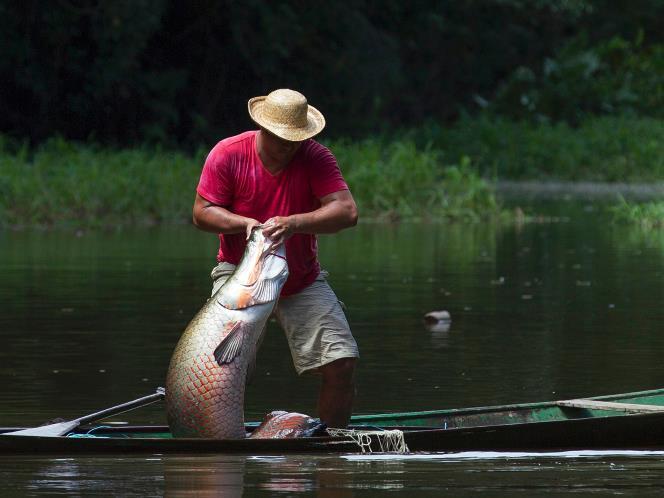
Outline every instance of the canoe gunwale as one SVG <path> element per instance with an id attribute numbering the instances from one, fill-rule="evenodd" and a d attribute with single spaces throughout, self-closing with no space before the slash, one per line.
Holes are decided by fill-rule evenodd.
<path id="1" fill-rule="evenodd" d="M 352 417 L 351 422 L 357 422 L 401 419 L 406 420 L 426 417 L 447 416 L 472 415 L 478 415 L 503 411 L 517 411 L 556 408 L 558 401 L 546 401 L 544 402 L 524 403 L 451 409 L 442 409 L 411 412 L 401 412 L 358 415 Z M 621 399 L 628 399 L 649 397 L 658 395 L 664 397 L 664 388 L 619 394 L 597 396 L 584 398 L 584 399 L 601 401 L 613 401 Z M 579 397 L 575 397 L 570 399 L 579 399 Z"/>
<path id="2" fill-rule="evenodd" d="M 382 429 L 403 429 L 406 442 L 412 451 L 448 452 L 469 450 L 488 451 L 529 450 L 546 451 L 566 449 L 664 449 L 664 412 L 638 413 L 634 414 L 608 411 L 598 414 L 584 408 L 562 408 L 573 411 L 574 416 L 543 420 L 510 419 L 513 413 L 544 409 L 561 409 L 555 401 L 487 407 L 356 416 L 352 418 L 353 428 L 368 430 L 379 429 L 382 421 L 393 421 Z M 350 437 L 321 437 L 290 439 L 254 439 L 222 440 L 162 437 L 103 437 L 103 434 L 119 434 L 131 432 L 138 434 L 160 433 L 167 430 L 167 426 L 137 426 L 118 425 L 97 430 L 100 437 L 51 437 L 0 435 L 0 454 L 99 454 L 116 453 L 127 454 L 222 453 L 237 454 L 358 453 L 362 450 Z M 420 426 L 414 424 L 392 425 L 397 421 L 405 422 L 420 419 L 425 423 L 437 419 L 500 413 L 504 411 L 505 423 L 471 425 L 462 427 Z M 632 401 L 650 397 L 660 406 L 664 406 L 664 388 L 617 395 L 601 396 L 586 399 L 611 401 L 618 400 Z"/>

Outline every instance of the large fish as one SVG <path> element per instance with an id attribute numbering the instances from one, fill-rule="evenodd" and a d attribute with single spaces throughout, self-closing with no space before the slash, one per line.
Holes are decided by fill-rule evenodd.
<path id="1" fill-rule="evenodd" d="M 248 366 L 255 356 L 258 339 L 273 309 L 288 275 L 284 244 L 278 245 L 263 235 L 261 226 L 253 229 L 243 257 L 232 276 L 207 302 L 191 321 L 177 345 L 171 359 L 166 382 L 167 417 L 172 434 L 177 437 L 244 438 L 244 395 Z"/>

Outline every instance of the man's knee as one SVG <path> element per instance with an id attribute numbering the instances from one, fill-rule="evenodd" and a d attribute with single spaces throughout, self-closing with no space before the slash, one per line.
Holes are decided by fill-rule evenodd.
<path id="1" fill-rule="evenodd" d="M 319 370 L 322 376 L 323 383 L 342 386 L 352 385 L 354 381 L 354 375 L 357 358 L 341 358 L 320 367 Z"/>

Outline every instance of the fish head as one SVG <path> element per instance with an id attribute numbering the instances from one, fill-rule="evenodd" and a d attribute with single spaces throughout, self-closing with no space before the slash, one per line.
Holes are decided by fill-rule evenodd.
<path id="1" fill-rule="evenodd" d="M 263 235 L 262 225 L 253 228 L 242 259 L 229 279 L 219 290 L 217 294 L 217 301 L 229 309 L 241 309 L 258 304 L 268 303 L 276 301 L 288 276 L 288 268 L 284 243 L 278 243 Z"/>
<path id="2" fill-rule="evenodd" d="M 252 433 L 251 438 L 260 439 L 280 439 L 306 437 L 310 437 L 318 435 L 324 435 L 326 425 L 319 420 L 298 412 L 274 411 L 267 414 L 263 421 Z"/>
<path id="3" fill-rule="evenodd" d="M 263 224 L 253 228 L 243 259 L 247 259 L 255 262 L 253 269 L 246 275 L 251 279 L 273 280 L 282 278 L 285 272 L 286 278 L 288 274 L 288 269 L 286 261 L 285 243 L 279 243 L 268 237 L 263 234 Z"/>

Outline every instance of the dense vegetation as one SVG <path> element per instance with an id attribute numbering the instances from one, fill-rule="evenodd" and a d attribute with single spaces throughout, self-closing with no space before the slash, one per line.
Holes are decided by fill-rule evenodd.
<path id="1" fill-rule="evenodd" d="M 647 229 L 654 228 L 664 228 L 664 201 L 656 201 L 641 203 L 636 203 L 628 202 L 620 198 L 620 202 L 612 208 L 615 221 L 625 223 L 637 224 Z"/>
<path id="2" fill-rule="evenodd" d="M 246 99 L 278 87 L 298 88 L 326 114 L 328 126 L 322 139 L 332 146 L 365 216 L 476 219 L 496 216 L 501 212 L 491 187 L 494 179 L 548 179 L 616 181 L 663 181 L 664 175 L 664 32 L 660 26 L 664 13 L 663 0 L 633 0 L 628 7 L 611 0 L 501 0 L 385 2 L 224 0 L 188 3 L 161 0 L 78 2 L 17 2 L 0 2 L 0 74 L 4 83 L 0 87 L 0 225 L 152 223 L 188 220 L 191 200 L 205 152 L 219 138 L 251 127 L 246 111 Z M 624 219 L 662 214 L 657 208 L 623 209 Z"/>
<path id="3" fill-rule="evenodd" d="M 400 138 L 387 134 L 364 140 L 325 140 L 335 154 L 365 218 L 399 219 L 403 218 L 448 219 L 473 221 L 501 216 L 501 209 L 494 194 L 493 179 L 531 179 L 546 176 L 567 180 L 621 180 L 650 181 L 664 178 L 664 123 L 651 118 L 605 117 L 593 119 L 574 130 L 563 123 L 531 125 L 499 119 L 465 117 L 448 129 L 430 125 L 399 134 Z M 61 224 L 77 226 L 106 225 L 136 223 L 185 222 L 189 220 L 194 190 L 207 149 L 202 147 L 192 154 L 153 146 L 120 149 L 88 145 L 56 138 L 34 147 L 8 139 L 0 140 L 0 224 L 12 226 Z M 661 208 L 643 210 L 626 203 L 620 211 L 623 221 L 647 214 L 647 218 L 662 216 Z"/>
<path id="4" fill-rule="evenodd" d="M 63 226 L 80 227 L 189 222 L 193 198 L 205 152 L 201 150 L 192 156 L 180 152 L 145 147 L 121 150 L 95 147 L 54 138 L 34 150 L 25 146 L 17 147 L 6 140 L 0 158 L 0 225 L 16 227 L 25 226 Z M 424 217 L 431 220 L 446 218 L 476 220 L 501 215 L 490 186 L 470 169 L 467 158 L 459 163 L 441 167 L 440 154 L 432 150 L 419 151 L 412 142 L 392 143 L 388 145 L 373 140 L 360 143 L 336 143 L 333 148 L 345 166 L 344 171 L 365 219 L 378 218 L 393 220 L 405 217 Z"/>
<path id="5" fill-rule="evenodd" d="M 51 1 L 46 8 L 37 0 L 0 3 L 0 68 L 3 111 L 0 115 L 0 133 L 39 142 L 54 136 L 126 146 L 152 142 L 197 146 L 247 127 L 246 99 L 282 86 L 300 89 L 327 115 L 331 137 L 365 136 L 400 127 L 413 127 L 428 119 L 444 126 L 455 121 L 461 113 L 487 110 L 498 115 L 541 122 L 564 121 L 574 126 L 589 115 L 636 114 L 661 118 L 664 111 L 662 81 L 664 70 L 663 30 L 664 4 L 661 0 L 632 0 L 628 6 L 612 0 L 475 0 L 449 3 L 432 0 L 367 2 L 314 0 L 173 2 L 166 0 L 122 0 L 91 2 Z"/>
<path id="6" fill-rule="evenodd" d="M 452 161 L 464 155 L 469 156 L 477 170 L 485 177 L 500 179 L 548 179 L 614 182 L 622 181 L 639 182 L 664 181 L 664 120 L 652 118 L 622 115 L 587 118 L 575 128 L 564 122 L 552 123 L 545 122 L 533 123 L 524 120 L 516 121 L 500 117 L 479 116 L 474 118 L 463 117 L 455 125 L 445 128 L 434 125 L 422 127 L 410 133 L 421 145 L 427 144 L 444 152 L 444 158 Z"/>

